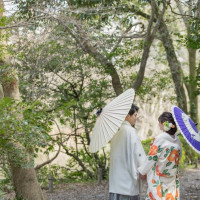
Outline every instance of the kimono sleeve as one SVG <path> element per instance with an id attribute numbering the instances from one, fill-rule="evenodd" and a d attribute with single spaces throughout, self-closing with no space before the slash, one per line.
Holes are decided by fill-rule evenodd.
<path id="1" fill-rule="evenodd" d="M 127 148 L 126 146 L 127 152 L 127 158 L 128 170 L 132 177 L 136 180 L 138 179 L 138 173 L 137 168 L 145 161 L 146 157 L 145 153 L 140 140 L 135 129 L 131 128 L 130 130 L 129 128 L 130 133 L 128 138 L 127 139 Z"/>
<path id="2" fill-rule="evenodd" d="M 144 149 L 140 140 L 138 136 L 137 136 L 134 148 L 134 152 L 137 165 L 137 167 L 143 166 L 142 165 L 146 159 L 146 155 Z"/>
<path id="3" fill-rule="evenodd" d="M 144 175 L 148 173 L 149 171 L 154 165 L 157 161 L 160 156 L 160 155 L 164 148 L 161 147 L 161 142 L 160 138 L 156 138 L 152 141 L 154 142 L 151 144 L 150 150 L 147 157 L 145 161 L 142 165 L 142 166 L 139 167 L 138 170 L 140 173 L 140 174 Z"/>

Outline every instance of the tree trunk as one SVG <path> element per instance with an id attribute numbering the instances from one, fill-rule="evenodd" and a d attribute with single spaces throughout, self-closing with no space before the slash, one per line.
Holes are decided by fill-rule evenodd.
<path id="1" fill-rule="evenodd" d="M 143 81 L 144 77 L 145 70 L 148 57 L 149 57 L 150 49 L 154 39 L 157 31 L 160 25 L 161 19 L 162 19 L 165 12 L 165 3 L 163 3 L 163 9 L 161 13 L 159 14 L 157 7 L 154 1 L 151 1 L 151 16 L 149 20 L 148 25 L 147 31 L 144 42 L 144 48 L 141 61 L 140 68 L 136 79 L 133 84 L 133 88 L 137 91 L 141 85 Z M 156 24 L 152 31 L 152 27 L 155 17 L 154 14 L 157 14 Z"/>
<path id="2" fill-rule="evenodd" d="M 161 40 L 165 49 L 169 66 L 171 71 L 173 81 L 175 86 L 175 90 L 177 97 L 178 106 L 184 110 L 187 114 L 187 103 L 185 91 L 183 85 L 183 78 L 181 72 L 181 66 L 176 56 L 172 40 L 167 27 L 162 17 L 161 23 L 159 29 L 159 33 L 161 37 Z M 138 10 L 133 6 L 130 10 L 135 13 L 147 19 L 151 18 L 150 17 L 149 15 L 139 10 Z M 156 19 L 154 19 L 154 22 L 156 22 Z"/>
<path id="3" fill-rule="evenodd" d="M 23 167 L 18 164 L 16 164 L 16 155 L 10 155 L 9 153 L 9 161 L 11 169 L 12 175 L 13 184 L 16 194 L 17 199 L 32 200 L 43 200 L 45 199 L 42 193 L 42 191 L 37 181 L 35 170 L 33 166 L 33 165 L 29 167 Z M 20 99 L 18 84 L 18 81 L 12 70 L 8 70 L 2 74 L 2 81 L 1 79 L 2 85 L 3 91 L 4 97 L 7 97 L 15 99 L 19 101 Z M 28 154 L 29 158 L 25 157 L 23 159 L 28 161 L 29 160 L 33 158 L 31 154 L 23 147 L 17 144 L 9 144 L 12 145 L 14 149 L 14 153 L 13 154 L 19 150 L 18 146 L 23 152 L 27 152 L 24 154 Z"/>
<path id="4" fill-rule="evenodd" d="M 189 86 L 189 91 L 188 91 L 190 102 L 190 115 L 194 122 L 198 123 L 198 96 L 196 94 L 197 89 L 196 78 L 197 74 L 196 69 L 196 51 L 197 50 L 188 48 L 189 64 L 189 69 L 190 81 L 191 79 Z"/>
<path id="5" fill-rule="evenodd" d="M 12 174 L 13 185 L 15 190 L 17 199 L 32 200 L 43 200 L 45 199 L 42 193 L 42 191 L 37 181 L 35 170 L 33 166 L 29 168 L 29 167 L 25 168 L 18 166 L 16 166 L 15 161 L 16 156 L 12 155 L 8 153 L 9 155 L 9 162 Z M 20 99 L 20 94 L 18 86 L 18 80 L 15 75 L 15 72 L 9 69 L 8 69 L 1 73 L 1 80 L 0 80 L 2 85 L 0 85 L 0 98 L 8 97 L 11 98 L 15 99 L 19 101 Z M 18 144 L 9 144 L 16 148 L 16 149 L 13 150 L 14 154 L 18 151 L 17 146 L 18 148 Z M 0 8 L 4 8 L 4 4 L 3 0 L 0 0 Z M 3 58 L 0 58 L 0 66 L 5 64 L 4 63 Z M 3 15 L 3 12 L 0 12 L 0 19 Z M 26 150 L 24 147 L 24 152 L 26 152 Z M 30 157 L 32 157 L 31 154 Z M 26 159 L 28 158 L 23 158 Z"/>
<path id="6" fill-rule="evenodd" d="M 0 99 L 2 99 L 4 97 L 2 85 L 0 85 Z"/>
<path id="7" fill-rule="evenodd" d="M 165 49 L 169 66 L 171 71 L 173 81 L 175 86 L 175 90 L 177 97 L 178 106 L 182 109 L 187 113 L 188 112 L 187 107 L 187 103 L 185 91 L 183 85 L 183 79 L 181 71 L 181 66 L 179 62 L 175 53 L 175 52 L 172 40 L 167 27 L 164 21 L 163 19 L 159 28 L 159 32 L 161 37 L 161 40 Z"/>
<path id="8" fill-rule="evenodd" d="M 198 122 L 198 97 L 196 93 L 197 89 L 197 85 L 196 80 L 197 73 L 195 67 L 196 69 L 196 49 L 187 48 L 188 52 L 189 70 L 189 79 L 190 81 L 188 85 L 186 82 L 186 87 L 188 92 L 190 109 L 190 112 L 189 112 L 192 119 L 196 122 Z M 187 37 L 190 38 L 191 36 L 191 25 L 189 19 L 186 17 L 186 13 L 183 8 L 181 3 L 178 1 L 176 1 L 176 3 L 186 28 L 187 32 Z M 191 16 L 193 15 L 193 8 L 195 4 L 195 2 L 194 2 L 189 5 L 187 10 L 187 14 Z M 195 13 L 196 17 L 199 17 L 200 12 L 199 11 L 200 6 L 200 2 L 199 0 L 196 4 L 196 8 L 194 15 Z"/>
<path id="9" fill-rule="evenodd" d="M 39 184 L 38 184 L 35 171 L 33 167 L 31 168 L 26 168 L 16 167 L 16 166 L 11 164 L 11 167 L 13 182 L 17 198 L 22 198 L 25 200 L 42 200 L 46 199 L 43 196 L 42 191 L 40 188 Z"/>

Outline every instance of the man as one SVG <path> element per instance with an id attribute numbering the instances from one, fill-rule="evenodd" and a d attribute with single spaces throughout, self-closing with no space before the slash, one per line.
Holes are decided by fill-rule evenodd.
<path id="1" fill-rule="evenodd" d="M 137 119 L 137 116 L 139 108 L 133 104 L 129 112 L 121 126 L 119 130 L 115 135 L 111 141 L 110 167 L 109 178 L 109 186 L 110 200 L 139 200 L 139 180 L 138 175 L 137 168 L 141 166 L 146 157 L 145 153 L 140 140 L 137 134 L 136 129 L 132 127 L 135 123 Z"/>

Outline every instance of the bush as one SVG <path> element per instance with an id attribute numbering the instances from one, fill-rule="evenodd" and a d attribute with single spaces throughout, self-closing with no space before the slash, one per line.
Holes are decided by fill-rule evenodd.
<path id="1" fill-rule="evenodd" d="M 179 138 L 181 142 L 182 150 L 182 158 L 180 163 L 181 165 L 181 167 L 185 167 L 185 166 L 193 164 L 197 165 L 197 164 L 198 161 L 196 160 L 200 160 L 200 155 L 194 151 L 186 141 L 182 135 L 179 135 Z"/>
<path id="2" fill-rule="evenodd" d="M 8 192 L 13 189 L 12 186 L 11 170 L 6 161 L 6 159 L 4 155 L 1 155 L 0 158 L 1 159 L 0 166 L 1 164 L 0 170 L 0 174 L 2 178 L 0 180 L 0 198 L 1 200 L 1 195 L 3 195 L 3 194 Z"/>
<path id="3" fill-rule="evenodd" d="M 150 147 L 150 143 L 151 143 L 153 139 L 151 138 L 143 141 L 142 142 L 142 143 L 144 150 L 146 154 L 147 155 L 149 151 Z"/>
<path id="4" fill-rule="evenodd" d="M 79 182 L 83 182 L 92 180 L 84 171 L 79 169 L 79 167 L 72 169 L 69 168 L 68 165 L 65 167 L 53 164 L 49 166 L 45 166 L 38 170 L 37 171 L 37 177 L 39 182 L 41 186 L 45 188 L 48 187 L 49 175 L 51 175 L 53 179 L 53 183 L 56 185 L 63 183 Z"/>
<path id="5" fill-rule="evenodd" d="M 62 171 L 62 167 L 58 165 L 52 164 L 53 165 L 46 167 L 48 166 L 45 166 L 40 169 L 36 171 L 38 180 L 40 184 L 42 187 L 46 187 L 48 186 L 49 176 L 50 174 L 54 180 L 54 184 L 59 184 L 61 181 L 63 177 Z"/>

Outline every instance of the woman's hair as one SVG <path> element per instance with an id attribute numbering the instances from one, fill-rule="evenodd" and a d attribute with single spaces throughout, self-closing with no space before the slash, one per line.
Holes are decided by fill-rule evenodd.
<path id="1" fill-rule="evenodd" d="M 167 121 L 168 122 L 173 124 L 174 126 L 175 124 L 175 127 L 170 129 L 169 131 L 166 131 L 168 134 L 173 135 L 176 133 L 177 129 L 174 119 L 172 115 L 172 113 L 168 112 L 164 112 L 159 116 L 158 121 L 161 123 L 163 123 Z"/>
<path id="2" fill-rule="evenodd" d="M 137 105 L 132 104 L 131 109 L 130 109 L 128 114 L 131 116 L 136 112 L 138 112 L 139 108 L 140 107 L 135 106 Z"/>

